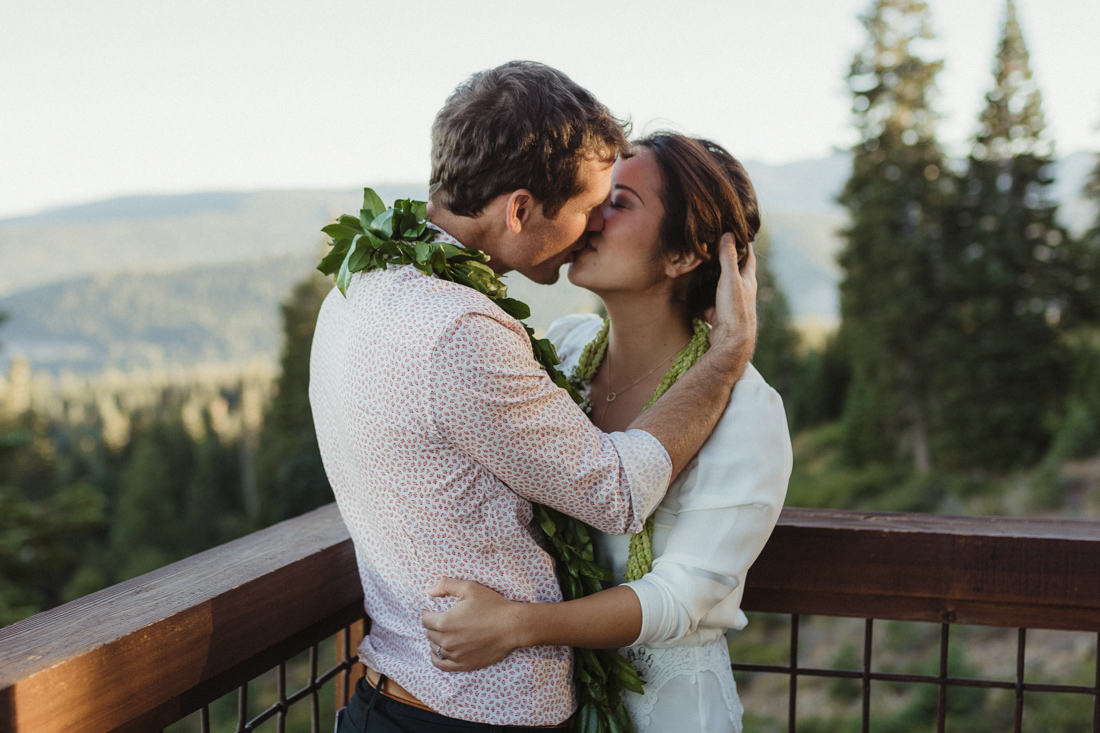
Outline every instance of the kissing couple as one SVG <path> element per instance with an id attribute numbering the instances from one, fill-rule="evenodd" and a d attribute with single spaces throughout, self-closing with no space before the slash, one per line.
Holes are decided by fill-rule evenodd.
<path id="1" fill-rule="evenodd" d="M 586 730 L 741 731 L 741 710 L 724 633 L 747 624 L 740 606 L 746 575 L 777 522 L 793 461 L 782 401 L 749 362 L 757 339 L 754 239 L 761 221 L 754 190 L 741 164 L 717 143 L 666 132 L 630 141 L 623 123 L 565 74 L 542 64 L 516 61 L 472 75 L 447 100 L 432 126 L 432 172 L 426 222 L 410 229 L 457 262 L 483 252 L 496 276 L 514 270 L 538 283 L 553 284 L 566 263 L 570 281 L 602 298 L 608 318 L 577 314 L 557 320 L 546 333 L 561 361 L 556 367 L 584 398 L 579 406 L 540 364 L 525 326 L 486 294 L 407 260 L 353 273 L 324 300 L 311 352 L 310 401 L 325 469 L 355 547 L 370 629 L 358 652 L 368 671 L 338 723 L 338 732 Z M 594 649 L 621 649 L 642 686 L 606 693 L 586 670 Z M 558 571 L 566 561 L 609 568 L 615 580 L 602 590 L 564 602 Z M 534 519 L 542 509 L 579 520 L 580 556 L 554 557 L 549 548 L 553 527 Z M 594 702 L 577 710 L 578 690 Z"/>

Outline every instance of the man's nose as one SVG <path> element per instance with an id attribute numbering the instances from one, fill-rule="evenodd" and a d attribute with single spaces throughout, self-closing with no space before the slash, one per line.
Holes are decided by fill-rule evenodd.
<path id="1" fill-rule="evenodd" d="M 595 232 L 601 232 L 604 227 L 604 207 L 602 203 L 601 205 L 595 208 L 589 213 L 587 222 L 586 231 Z"/>

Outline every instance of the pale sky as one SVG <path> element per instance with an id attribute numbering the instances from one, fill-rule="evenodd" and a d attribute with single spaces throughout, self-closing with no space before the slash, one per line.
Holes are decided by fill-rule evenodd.
<path id="1" fill-rule="evenodd" d="M 430 122 L 450 91 L 470 73 L 519 57 L 555 65 L 597 94 L 617 115 L 633 119 L 637 133 L 663 125 L 714 138 L 742 159 L 778 163 L 823 156 L 852 142 L 844 74 L 866 35 L 856 18 L 870 0 L 688 0 L 652 2 L 489 0 L 310 0 L 0 0 L 0 218 L 121 195 L 263 188 L 347 188 L 387 182 L 427 181 Z M 1060 153 L 1100 149 L 1100 0 L 1017 0 L 1050 131 Z M 939 78 L 940 138 L 953 154 L 964 150 L 991 79 L 992 58 L 1003 12 L 1003 0 L 930 0 L 945 70 Z"/>

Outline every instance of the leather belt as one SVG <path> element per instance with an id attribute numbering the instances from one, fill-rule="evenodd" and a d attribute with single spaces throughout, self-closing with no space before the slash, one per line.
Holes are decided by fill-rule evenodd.
<path id="1" fill-rule="evenodd" d="M 436 713 L 435 711 L 423 703 L 397 683 L 392 678 L 386 677 L 385 681 L 380 690 L 384 696 L 421 710 Z M 377 689 L 381 674 L 367 666 L 366 671 L 366 677 L 371 687 Z"/>
<path id="2" fill-rule="evenodd" d="M 379 691 L 385 696 L 391 699 L 427 712 L 439 713 L 426 705 L 396 682 L 387 676 Z M 547 729 L 572 729 L 573 716 L 558 725 L 536 726 L 500 726 L 506 730 L 513 727 L 522 728 Z M 382 674 L 366 666 L 366 678 L 371 687 L 378 690 L 378 684 Z"/>

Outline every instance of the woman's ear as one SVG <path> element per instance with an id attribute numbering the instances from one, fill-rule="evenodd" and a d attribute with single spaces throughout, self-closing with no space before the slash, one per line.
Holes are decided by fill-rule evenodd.
<path id="1" fill-rule="evenodd" d="M 671 279 L 675 279 L 692 271 L 702 264 L 703 261 L 696 253 L 691 252 L 687 253 L 682 253 L 671 259 L 666 260 L 665 268 L 666 276 Z"/>
<path id="2" fill-rule="evenodd" d="M 533 211 L 535 201 L 532 193 L 525 189 L 519 189 L 508 195 L 504 209 L 506 228 L 514 235 L 520 234 L 524 226 L 530 222 Z"/>

